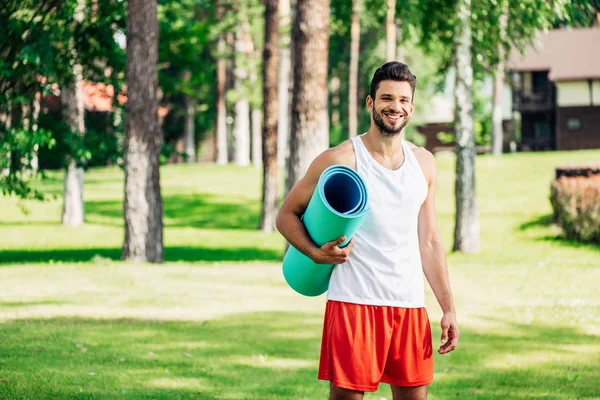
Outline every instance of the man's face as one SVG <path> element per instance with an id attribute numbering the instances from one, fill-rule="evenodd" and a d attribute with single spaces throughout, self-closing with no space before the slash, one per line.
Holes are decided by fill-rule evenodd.
<path id="1" fill-rule="evenodd" d="M 372 120 L 384 136 L 394 136 L 400 133 L 410 119 L 414 110 L 414 104 L 412 101 L 412 90 L 408 82 L 401 82 L 390 80 L 385 80 L 380 82 L 379 88 L 376 93 L 376 98 L 367 97 L 367 106 L 372 116 Z"/>

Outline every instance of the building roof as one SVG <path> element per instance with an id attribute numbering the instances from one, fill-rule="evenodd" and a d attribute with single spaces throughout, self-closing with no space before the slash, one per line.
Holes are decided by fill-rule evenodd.
<path id="1" fill-rule="evenodd" d="M 568 29 L 552 30 L 541 34 L 531 47 L 527 47 L 523 55 L 516 51 L 512 52 L 509 61 L 509 69 L 516 71 L 549 71 L 549 79 L 555 81 L 589 79 L 600 79 L 600 28 L 591 28 L 587 29 Z"/>
<path id="2" fill-rule="evenodd" d="M 113 86 L 102 83 L 86 81 L 82 81 L 82 93 L 84 109 L 88 111 L 99 112 L 114 112 L 113 104 L 114 90 Z M 55 82 L 52 86 L 53 94 L 43 97 L 43 104 L 57 110 L 61 107 L 59 93 L 59 85 Z M 117 94 L 117 100 L 122 107 L 127 101 L 127 88 L 123 87 L 123 92 Z M 158 113 L 159 117 L 165 117 L 169 112 L 169 108 L 158 105 Z"/>

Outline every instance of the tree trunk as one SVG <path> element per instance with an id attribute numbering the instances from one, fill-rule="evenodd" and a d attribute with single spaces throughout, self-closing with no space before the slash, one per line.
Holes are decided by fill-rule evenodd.
<path id="1" fill-rule="evenodd" d="M 395 22 L 396 0 L 387 0 L 386 28 L 386 62 L 394 61 L 396 56 L 396 27 Z"/>
<path id="2" fill-rule="evenodd" d="M 84 135 L 85 131 L 84 109 L 82 87 L 82 67 L 79 63 L 77 53 L 75 49 L 73 38 L 69 43 L 69 51 L 74 61 L 73 68 L 73 76 L 70 82 L 61 90 L 61 97 L 64 119 L 73 135 Z M 83 182 L 84 173 L 82 168 L 77 166 L 76 160 L 70 157 L 65 177 L 64 198 L 62 217 L 62 224 L 70 226 L 78 226 L 84 223 Z M 74 12 L 74 19 L 75 23 L 83 23 L 85 4 L 82 0 L 78 0 L 76 8 Z"/>
<path id="3" fill-rule="evenodd" d="M 502 0 L 502 13 L 499 20 L 500 30 L 500 42 L 498 46 L 499 62 L 496 68 L 494 80 L 493 110 L 492 113 L 492 153 L 497 156 L 501 156 L 503 151 L 502 100 L 504 81 L 505 53 L 503 43 L 506 34 L 508 13 L 508 5 L 506 0 Z"/>
<path id="4" fill-rule="evenodd" d="M 361 0 L 352 0 L 352 7 L 351 40 L 350 62 L 349 81 L 349 115 L 348 117 L 349 137 L 353 137 L 357 136 L 358 130 L 358 74 L 358 64 L 360 53 L 360 28 Z"/>
<path id="5" fill-rule="evenodd" d="M 278 206 L 279 194 L 278 144 L 278 120 L 280 101 L 278 90 L 279 40 L 279 29 L 278 0 L 267 0 L 265 12 L 265 43 L 263 53 L 263 119 L 262 142 L 263 175 L 262 204 L 260 227 L 264 232 L 271 233 L 275 228 L 275 223 Z"/>
<path id="6" fill-rule="evenodd" d="M 145 0 L 129 0 L 127 18 L 127 64 L 126 79 L 128 91 L 126 119 L 125 170 L 125 199 L 124 203 L 125 237 L 122 254 L 123 259 L 138 262 L 163 262 L 163 224 L 162 217 L 163 211 L 159 175 L 159 159 L 162 142 L 162 135 L 159 129 L 157 112 L 158 106 L 157 92 L 158 86 L 157 66 L 158 56 L 158 35 L 157 2 Z"/>
<path id="7" fill-rule="evenodd" d="M 196 163 L 195 130 L 195 117 L 196 101 L 192 96 L 184 95 L 184 106 L 186 111 L 184 129 L 184 152 L 187 156 L 186 163 Z M 191 71 L 186 70 L 183 77 L 184 81 L 189 82 L 191 78 Z"/>
<path id="8" fill-rule="evenodd" d="M 340 93 L 341 81 L 338 75 L 339 73 L 338 68 L 332 68 L 331 85 L 331 114 L 330 123 L 335 127 L 340 126 L 341 116 L 340 104 L 341 102 Z"/>
<path id="9" fill-rule="evenodd" d="M 261 113 L 260 109 L 256 108 L 252 108 L 251 113 L 251 132 L 252 136 L 251 145 L 251 155 L 252 163 L 254 167 L 260 167 L 262 163 L 262 138 L 261 117 Z"/>
<path id="10" fill-rule="evenodd" d="M 289 146 L 290 118 L 291 80 L 292 73 L 291 68 L 291 53 L 290 49 L 291 43 L 290 27 L 291 23 L 290 18 L 290 0 L 279 0 L 280 28 L 280 54 L 278 98 L 279 104 L 278 136 L 277 140 L 278 154 L 278 164 L 281 166 L 285 165 L 286 161 L 289 156 Z"/>
<path id="11" fill-rule="evenodd" d="M 286 194 L 305 173 L 310 163 L 323 151 L 328 147 L 327 85 L 328 50 L 329 38 L 329 0 L 297 0 L 293 29 L 294 55 L 294 82 L 292 106 L 292 124 L 290 146 L 290 157 L 287 165 L 286 188 Z"/>
<path id="12" fill-rule="evenodd" d="M 249 102 L 247 98 L 240 98 L 235 105 L 234 132 L 234 163 L 239 166 L 248 166 L 250 161 L 250 152 L 249 145 L 250 135 L 249 128 L 250 124 L 249 115 L 250 112 L 249 107 Z"/>
<path id="13" fill-rule="evenodd" d="M 406 63 L 404 51 L 403 42 L 402 19 L 398 18 L 396 20 L 396 35 L 397 41 L 396 60 L 400 62 Z"/>
<path id="14" fill-rule="evenodd" d="M 470 9 L 471 0 L 459 0 L 458 5 L 458 15 L 455 32 L 455 64 L 456 76 L 455 99 L 456 108 L 455 113 L 456 161 L 456 180 L 455 185 L 456 213 L 453 250 L 470 253 L 479 252 L 479 227 L 475 187 L 475 145 L 474 140 L 472 90 L 473 74 L 471 59 L 471 40 Z"/>
<path id="15" fill-rule="evenodd" d="M 216 131 L 216 163 L 219 165 L 224 165 L 228 163 L 228 147 L 227 138 L 228 134 L 227 127 L 227 116 L 226 101 L 225 97 L 226 93 L 227 75 L 227 64 L 225 52 L 226 44 L 225 34 L 221 33 L 219 36 L 217 48 L 218 49 L 217 72 L 217 99 L 216 104 L 217 108 Z M 225 11 L 221 8 L 219 11 L 221 18 L 224 12 Z"/>
<path id="16" fill-rule="evenodd" d="M 39 126 L 39 116 L 41 108 L 41 92 L 36 92 L 33 99 L 32 104 L 32 131 L 37 133 Z M 38 159 L 39 144 L 36 143 L 33 148 L 30 165 L 31 167 L 32 174 L 37 174 L 39 167 L 39 157 Z"/>
<path id="17" fill-rule="evenodd" d="M 239 97 L 235 104 L 234 133 L 234 164 L 241 166 L 248 166 L 250 162 L 250 123 L 249 119 L 250 111 L 248 98 L 246 94 L 245 85 L 249 75 L 248 71 L 245 65 L 246 54 L 249 52 L 244 35 L 248 34 L 245 28 L 245 24 L 243 22 L 237 29 L 235 40 L 235 64 L 234 75 L 235 81 L 234 86 L 236 93 Z"/>

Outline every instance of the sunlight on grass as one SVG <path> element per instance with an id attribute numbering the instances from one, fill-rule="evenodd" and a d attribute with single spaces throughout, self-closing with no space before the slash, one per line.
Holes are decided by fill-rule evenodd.
<path id="1" fill-rule="evenodd" d="M 289 369 L 310 368 L 314 366 L 313 361 L 311 360 L 294 359 L 286 358 L 278 358 L 272 357 L 266 354 L 262 354 L 260 355 L 254 355 L 249 358 L 230 357 L 227 361 L 228 364 L 238 364 L 258 367 L 280 369 Z"/>
<path id="2" fill-rule="evenodd" d="M 162 388 L 182 388 L 198 390 L 203 390 L 210 385 L 209 381 L 205 379 L 201 380 L 197 378 L 185 378 L 179 377 L 177 378 L 161 378 L 150 381 L 147 384 L 150 386 Z"/>

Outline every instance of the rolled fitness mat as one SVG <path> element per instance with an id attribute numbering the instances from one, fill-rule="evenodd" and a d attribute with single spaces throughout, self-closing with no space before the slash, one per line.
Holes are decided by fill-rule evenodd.
<path id="1" fill-rule="evenodd" d="M 348 239 L 338 247 L 343 247 L 347 245 L 363 221 L 368 212 L 368 196 L 365 184 L 357 172 L 350 168 L 342 165 L 335 165 L 326 169 L 321 175 L 315 190 L 304 214 L 302 220 L 311 239 L 319 246 L 344 236 Z M 318 264 L 295 248 L 290 245 L 283 259 L 283 274 L 288 284 L 297 292 L 306 296 L 319 296 L 328 289 L 329 281 L 334 265 Z"/>

